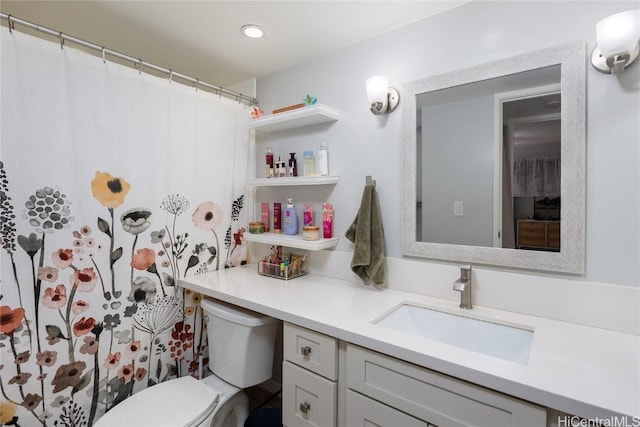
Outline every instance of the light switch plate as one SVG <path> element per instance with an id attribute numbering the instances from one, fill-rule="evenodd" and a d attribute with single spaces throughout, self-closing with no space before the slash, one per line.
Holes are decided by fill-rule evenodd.
<path id="1" fill-rule="evenodd" d="M 453 215 L 456 216 L 464 216 L 464 212 L 463 203 L 462 201 L 454 201 L 453 204 Z"/>

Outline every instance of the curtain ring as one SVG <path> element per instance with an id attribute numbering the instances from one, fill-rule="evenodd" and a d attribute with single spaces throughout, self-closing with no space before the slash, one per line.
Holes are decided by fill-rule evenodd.
<path id="1" fill-rule="evenodd" d="M 172 81 L 173 75 L 173 71 L 171 70 L 169 70 L 168 77 L 169 82 L 171 83 Z"/>
<path id="2" fill-rule="evenodd" d="M 143 63 L 142 59 L 138 59 L 138 61 L 139 62 L 135 63 L 135 67 L 139 72 L 140 75 L 142 73 L 142 69 Z"/>
<path id="3" fill-rule="evenodd" d="M 194 87 L 197 93 L 198 90 L 199 80 L 197 77 L 194 83 Z"/>
<path id="4" fill-rule="evenodd" d="M 8 28 L 11 35 L 13 28 L 13 26 L 12 17 L 10 13 L 7 17 L 8 24 Z"/>
<path id="5" fill-rule="evenodd" d="M 103 63 L 107 64 L 106 63 L 106 51 L 105 47 L 102 47 L 102 55 Z"/>
<path id="6" fill-rule="evenodd" d="M 63 33 L 61 32 L 59 32 L 60 46 L 63 51 L 64 48 L 64 40 Z"/>

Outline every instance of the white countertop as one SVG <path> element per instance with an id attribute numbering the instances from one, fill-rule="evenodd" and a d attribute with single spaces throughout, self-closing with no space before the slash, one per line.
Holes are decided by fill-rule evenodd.
<path id="1" fill-rule="evenodd" d="M 518 364 L 379 326 L 370 322 L 405 301 L 468 315 L 469 311 L 458 308 L 454 302 L 410 293 L 372 287 L 323 276 L 309 275 L 286 281 L 258 275 L 256 264 L 247 265 L 179 280 L 179 286 L 289 322 L 480 385 L 542 405 L 588 419 L 604 419 L 619 415 L 640 416 L 640 336 L 622 333 L 476 306 L 472 309 L 472 315 L 525 325 L 535 330 L 528 365 Z"/>

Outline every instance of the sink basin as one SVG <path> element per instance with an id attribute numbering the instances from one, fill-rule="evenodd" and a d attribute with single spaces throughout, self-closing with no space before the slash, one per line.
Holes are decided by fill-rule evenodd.
<path id="1" fill-rule="evenodd" d="M 533 335 L 533 331 L 524 326 L 507 325 L 484 319 L 468 317 L 424 307 L 404 303 L 398 306 L 388 313 L 373 321 L 377 325 L 448 344 L 505 360 L 522 364 L 528 363 Z"/>

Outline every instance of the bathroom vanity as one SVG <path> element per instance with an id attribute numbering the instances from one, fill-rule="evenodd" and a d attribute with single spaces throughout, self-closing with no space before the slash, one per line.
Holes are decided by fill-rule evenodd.
<path id="1" fill-rule="evenodd" d="M 392 290 L 383 290 L 329 277 L 310 275 L 288 282 L 257 276 L 255 264 L 183 279 L 179 284 L 196 292 L 284 320 L 283 385 L 283 422 L 288 427 L 314 425 L 330 426 L 362 425 L 365 420 L 381 425 L 431 425 L 558 426 L 558 411 L 587 419 L 610 419 L 621 415 L 640 416 L 639 366 L 640 340 L 638 336 L 476 306 L 471 310 L 462 310 L 452 301 Z M 487 321 L 509 327 L 525 328 L 533 334 L 526 358 L 512 361 L 511 356 L 491 355 L 464 347 L 465 343 L 453 344 L 385 326 L 381 320 L 405 304 L 480 321 Z M 500 347 L 502 338 L 494 343 Z"/>

